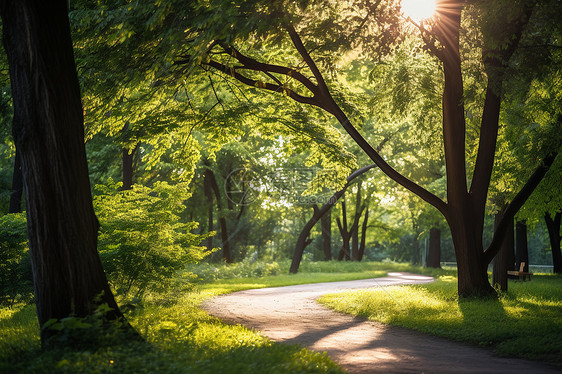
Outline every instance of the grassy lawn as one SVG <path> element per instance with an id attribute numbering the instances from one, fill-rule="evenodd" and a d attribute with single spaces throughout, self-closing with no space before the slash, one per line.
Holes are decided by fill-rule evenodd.
<path id="1" fill-rule="evenodd" d="M 47 352 L 40 352 L 39 334 L 34 305 L 17 305 L 11 308 L 0 308 L 0 373 L 165 373 L 341 373 L 341 369 L 324 354 L 311 352 L 297 345 L 277 344 L 262 336 L 241 326 L 226 325 L 197 308 L 203 300 L 216 295 L 244 289 L 367 278 L 386 275 L 387 271 L 420 271 L 405 264 L 357 263 L 305 263 L 298 275 L 287 275 L 288 263 L 281 263 L 269 273 L 277 274 L 259 277 L 251 276 L 262 271 L 263 264 L 252 265 L 220 266 L 211 269 L 213 277 L 200 277 L 191 290 L 186 292 L 171 289 L 169 293 L 148 295 L 137 308 L 127 313 L 128 320 L 145 338 L 147 342 L 134 342 L 122 340 L 117 343 L 113 340 L 95 350 L 54 350 Z M 237 278 L 222 279 L 226 276 Z"/>
<path id="2" fill-rule="evenodd" d="M 374 321 L 406 327 L 423 332 L 456 340 L 493 348 L 496 355 L 549 361 L 562 364 L 562 276 L 546 275 L 534 275 L 531 282 L 518 282 L 510 281 L 508 293 L 502 295 L 497 299 L 482 300 L 474 299 L 459 299 L 456 294 L 457 280 L 454 275 L 440 275 L 436 282 L 429 284 L 353 291 L 324 296 L 319 302 L 339 311 L 368 318 Z"/>

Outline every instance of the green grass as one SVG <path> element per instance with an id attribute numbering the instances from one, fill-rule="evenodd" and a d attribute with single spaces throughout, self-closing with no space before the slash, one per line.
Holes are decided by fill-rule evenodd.
<path id="1" fill-rule="evenodd" d="M 39 349 L 36 318 L 32 307 L 27 306 L 15 312 L 17 321 L 5 314 L 0 322 L 2 333 L 8 332 L 9 336 L 2 336 L 0 372 L 13 373 L 21 372 L 30 373 L 215 373 L 223 372 L 234 373 L 260 373 L 264 372 L 279 373 L 293 372 L 312 373 L 339 373 L 340 369 L 325 355 L 307 351 L 298 346 L 276 344 L 256 333 L 239 326 L 226 326 L 198 309 L 197 305 L 203 298 L 203 294 L 191 293 L 172 306 L 149 305 L 129 316 L 131 323 L 146 337 L 147 343 L 127 341 L 117 345 L 103 346 L 94 351 L 72 350 L 57 350 L 41 353 Z M 17 333 L 22 329 L 27 332 L 23 337 Z"/>
<path id="2" fill-rule="evenodd" d="M 456 293 L 458 280 L 453 275 L 441 275 L 436 282 L 425 285 L 406 286 L 345 292 L 321 297 L 320 302 L 339 311 L 368 318 L 374 321 L 406 327 L 423 332 L 456 340 L 493 348 L 495 354 L 508 357 L 516 357 L 562 363 L 562 277 L 551 275 L 535 275 L 531 282 L 509 282 L 509 293 L 503 294 L 497 299 L 459 299 Z"/>
<path id="3" fill-rule="evenodd" d="M 203 300 L 216 295 L 244 289 L 369 278 L 386 275 L 386 271 L 420 271 L 403 264 L 373 263 L 333 263 L 305 263 L 298 275 L 287 275 L 288 263 L 278 264 L 278 274 L 261 277 L 247 277 L 256 273 L 256 268 L 266 268 L 264 264 L 238 266 L 236 279 L 222 279 L 224 274 L 233 271 L 228 265 L 219 266 L 213 272 L 215 280 L 202 280 L 190 291 L 183 294 L 174 289 L 165 294 L 151 294 L 132 312 L 127 316 L 132 325 L 143 335 L 147 342 L 121 340 L 118 344 L 105 344 L 94 350 L 65 350 L 57 349 L 46 352 L 40 351 L 39 332 L 34 305 L 17 305 L 11 308 L 0 308 L 0 373 L 193 373 L 341 373 L 341 369 L 326 355 L 309 351 L 297 345 L 277 344 L 255 332 L 240 326 L 226 325 L 197 308 Z"/>

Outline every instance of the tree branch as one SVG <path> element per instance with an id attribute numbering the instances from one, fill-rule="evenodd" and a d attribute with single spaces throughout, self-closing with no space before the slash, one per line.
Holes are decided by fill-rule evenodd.
<path id="1" fill-rule="evenodd" d="M 475 206 L 481 206 L 485 201 L 488 190 L 493 167 L 497 141 L 498 125 L 501 103 L 503 75 L 503 71 L 517 48 L 524 29 L 531 15 L 533 8 L 532 6 L 528 6 L 523 9 L 522 14 L 518 21 L 509 23 L 510 32 L 508 33 L 513 36 L 508 43 L 507 48 L 500 50 L 484 51 L 483 58 L 488 77 L 488 83 L 481 123 L 478 151 L 470 191 L 473 199 L 476 203 Z"/>
<path id="2" fill-rule="evenodd" d="M 261 88 L 275 92 L 285 92 L 289 97 L 298 102 L 315 106 L 325 110 L 335 116 L 345 130 L 352 138 L 386 175 L 436 208 L 446 217 L 448 216 L 448 205 L 438 197 L 392 168 L 355 128 L 332 97 L 320 71 L 308 52 L 299 36 L 291 24 L 285 26 L 295 47 L 313 74 L 319 86 L 317 86 L 297 71 L 287 67 L 262 63 L 243 55 L 231 46 L 223 46 L 226 52 L 243 64 L 243 67 L 232 68 L 213 60 L 202 63 L 233 77 L 246 85 Z M 307 87 L 315 95 L 311 97 L 302 96 L 294 91 L 281 86 L 277 84 L 265 83 L 249 78 L 235 71 L 242 68 L 265 72 L 270 72 L 282 74 L 293 77 Z"/>
<path id="3" fill-rule="evenodd" d="M 278 84 L 274 84 L 260 81 L 249 78 L 237 72 L 233 66 L 232 68 L 213 60 L 201 63 L 214 68 L 228 75 L 249 86 L 256 87 L 279 93 L 284 93 L 295 101 L 302 103 L 316 106 L 322 108 L 316 97 L 311 97 L 303 96 L 290 89 L 284 87 Z"/>
<path id="4" fill-rule="evenodd" d="M 545 157 L 543 162 L 536 170 L 506 209 L 504 214 L 494 233 L 492 241 L 488 247 L 484 252 L 484 259 L 486 264 L 490 263 L 498 252 L 505 237 L 509 225 L 512 221 L 515 215 L 523 205 L 547 173 L 554 161 L 558 153 Z"/>
<path id="5" fill-rule="evenodd" d="M 319 88 L 323 95 L 329 94 L 329 90 L 321 73 L 316 64 L 306 49 L 300 37 L 297 33 L 292 24 L 287 24 L 286 28 L 295 47 L 309 68 L 313 74 L 318 84 Z"/>
<path id="6" fill-rule="evenodd" d="M 288 67 L 271 64 L 263 63 L 242 54 L 232 46 L 228 45 L 221 45 L 227 54 L 229 54 L 241 63 L 245 69 L 249 69 L 263 72 L 278 73 L 295 79 L 305 86 L 311 93 L 316 94 L 318 87 L 301 73 L 294 69 Z"/>

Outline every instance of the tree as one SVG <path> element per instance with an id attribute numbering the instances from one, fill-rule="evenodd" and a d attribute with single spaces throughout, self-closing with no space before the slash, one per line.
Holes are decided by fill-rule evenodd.
<path id="1" fill-rule="evenodd" d="M 338 191 L 331 197 L 328 200 L 321 208 L 315 206 L 313 215 L 303 228 L 297 240 L 290 269 L 290 273 L 297 273 L 305 247 L 311 242 L 307 240 L 313 227 L 319 220 L 323 220 L 331 211 L 332 208 L 342 196 L 344 196 L 346 190 L 355 179 L 375 167 L 375 165 L 370 165 L 357 170 L 347 178 L 347 182 L 343 189 Z M 329 259 L 327 251 L 326 253 L 327 260 L 331 260 L 331 252 Z M 322 224 L 324 234 L 324 227 L 328 226 L 328 224 Z"/>
<path id="2" fill-rule="evenodd" d="M 14 163 L 12 182 L 12 189 L 10 197 L 10 203 L 8 213 L 21 213 L 22 209 L 21 209 L 23 190 L 23 177 L 21 169 L 21 157 L 19 153 L 16 148 L 16 153 Z"/>
<path id="3" fill-rule="evenodd" d="M 549 240 L 551 245 L 553 264 L 553 271 L 558 274 L 562 273 L 562 261 L 561 248 L 560 250 L 562 236 L 561 229 L 562 213 L 558 212 L 553 218 L 547 213 L 545 216 L 545 220 L 549 235 Z"/>
<path id="4" fill-rule="evenodd" d="M 26 196 L 29 245 L 32 264 L 37 313 L 40 326 L 44 326 L 47 322 L 72 316 L 83 317 L 91 315 L 102 305 L 108 307 L 103 316 L 106 321 L 123 319 L 106 280 L 97 251 L 97 232 L 99 225 L 93 210 L 84 144 L 83 113 L 77 76 L 74 61 L 66 1 L 47 2 L 24 0 L 0 2 L 0 13 L 3 24 L 3 40 L 9 63 L 14 109 L 13 132 L 16 148 L 20 151 Z M 49 346 L 49 337 L 55 335 L 55 329 L 43 328 L 40 333 L 43 347 Z"/>
<path id="5" fill-rule="evenodd" d="M 439 268 L 441 267 L 440 263 L 441 259 L 441 246 L 440 242 L 441 238 L 441 230 L 433 227 L 430 229 L 429 246 L 426 261 L 426 266 L 432 268 Z"/>
<path id="6" fill-rule="evenodd" d="M 494 258 L 493 263 L 493 277 L 492 284 L 497 288 L 505 292 L 508 290 L 508 280 L 507 271 L 514 270 L 515 257 L 514 248 L 514 230 L 513 219 L 507 229 L 499 251 Z M 495 227 L 503 220 L 503 211 L 499 211 L 495 216 Z"/>
<path id="7" fill-rule="evenodd" d="M 334 116 L 343 128 L 383 172 L 396 182 L 436 208 L 446 219 L 450 228 L 456 254 L 458 270 L 458 293 L 463 296 L 490 294 L 494 292 L 489 283 L 486 268 L 499 250 L 506 231 L 515 214 L 543 178 L 556 156 L 559 146 L 540 156 L 543 160 L 525 185 L 507 208 L 490 245 L 484 250 L 482 242 L 486 202 L 494 162 L 505 73 L 527 25 L 534 7 L 534 2 L 522 2 L 512 6 L 484 1 L 475 5 L 478 15 L 475 28 L 484 34 L 482 60 L 488 80 L 480 123 L 476 158 L 471 179 L 467 173 L 466 131 L 462 61 L 460 44 L 461 16 L 468 4 L 463 0 L 444 2 L 439 8 L 434 24 L 423 24 L 418 27 L 426 49 L 441 62 L 444 77 L 443 106 L 443 141 L 447 181 L 447 202 L 397 171 L 372 146 L 354 125 L 328 81 L 310 51 L 314 50 L 316 54 L 333 46 L 314 33 L 321 22 L 305 15 L 315 14 L 313 9 L 290 9 L 295 14 L 287 14 L 287 10 L 271 7 L 273 13 L 267 14 L 259 4 L 245 4 L 239 17 L 247 22 L 243 30 L 227 31 L 221 28 L 222 35 L 213 34 L 213 29 L 203 57 L 197 54 L 178 60 L 178 64 L 199 64 L 206 68 L 211 68 L 246 85 L 285 95 L 295 101 L 319 108 Z M 252 5 L 256 6 L 255 12 L 261 17 L 271 17 L 270 30 L 280 38 L 287 36 L 299 61 L 293 64 L 269 62 L 262 62 L 249 51 L 243 52 L 235 46 L 237 31 L 240 38 L 251 44 L 247 29 L 255 24 L 248 20 Z M 383 24 L 390 21 L 383 16 L 393 12 L 383 6 L 387 3 L 377 2 L 378 8 L 372 6 L 356 24 L 343 22 L 337 25 L 357 31 L 335 40 L 360 38 L 363 24 L 372 17 Z M 380 32 L 377 41 L 391 39 L 392 29 L 385 34 L 374 26 L 369 31 Z M 325 35 L 341 31 L 332 20 L 324 30 Z M 311 36 L 308 43 L 300 37 L 304 34 Z M 269 34 L 262 26 L 259 30 L 260 35 Z"/>

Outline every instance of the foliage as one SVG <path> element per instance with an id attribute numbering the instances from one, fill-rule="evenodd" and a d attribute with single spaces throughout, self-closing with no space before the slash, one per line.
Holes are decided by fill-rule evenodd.
<path id="1" fill-rule="evenodd" d="M 248 257 L 239 262 L 231 264 L 213 264 L 205 263 L 186 266 L 186 270 L 197 276 L 197 282 L 208 282 L 220 279 L 237 278 L 262 277 L 277 275 L 283 271 L 281 266 L 276 262 L 266 263 L 261 261 L 253 262 Z"/>
<path id="2" fill-rule="evenodd" d="M 184 208 L 184 202 L 189 196 L 185 184 L 171 185 L 164 182 L 156 183 L 153 188 L 135 185 L 132 190 L 119 191 L 120 184 L 110 180 L 106 186 L 96 185 L 97 194 L 94 198 L 94 205 L 101 224 L 99 239 L 99 247 L 100 255 L 110 282 L 119 294 L 132 294 L 139 296 L 148 290 L 162 290 L 170 286 L 178 270 L 182 269 L 187 263 L 201 261 L 207 254 L 199 244 L 208 235 L 197 235 L 190 232 L 197 227 L 195 222 L 183 223 L 178 221 L 178 215 Z"/>
<path id="3" fill-rule="evenodd" d="M 386 288 L 382 290 L 363 290 L 323 296 L 320 301 L 324 304 L 339 311 L 366 317 L 372 320 L 405 327 L 448 338 L 480 345 L 493 347 L 497 354 L 504 356 L 562 362 L 562 319 L 560 312 L 562 305 L 562 278 L 550 275 L 535 275 L 531 282 L 511 283 L 509 293 L 501 295 L 498 299 L 460 299 L 456 293 L 456 276 L 444 275 L 432 284 Z"/>
<path id="4" fill-rule="evenodd" d="M 29 301 L 32 292 L 32 280 L 30 259 L 28 254 L 27 233 L 27 226 L 25 213 L 19 213 L 15 214 L 6 214 L 0 218 L 0 304 L 11 304 L 19 300 Z"/>

